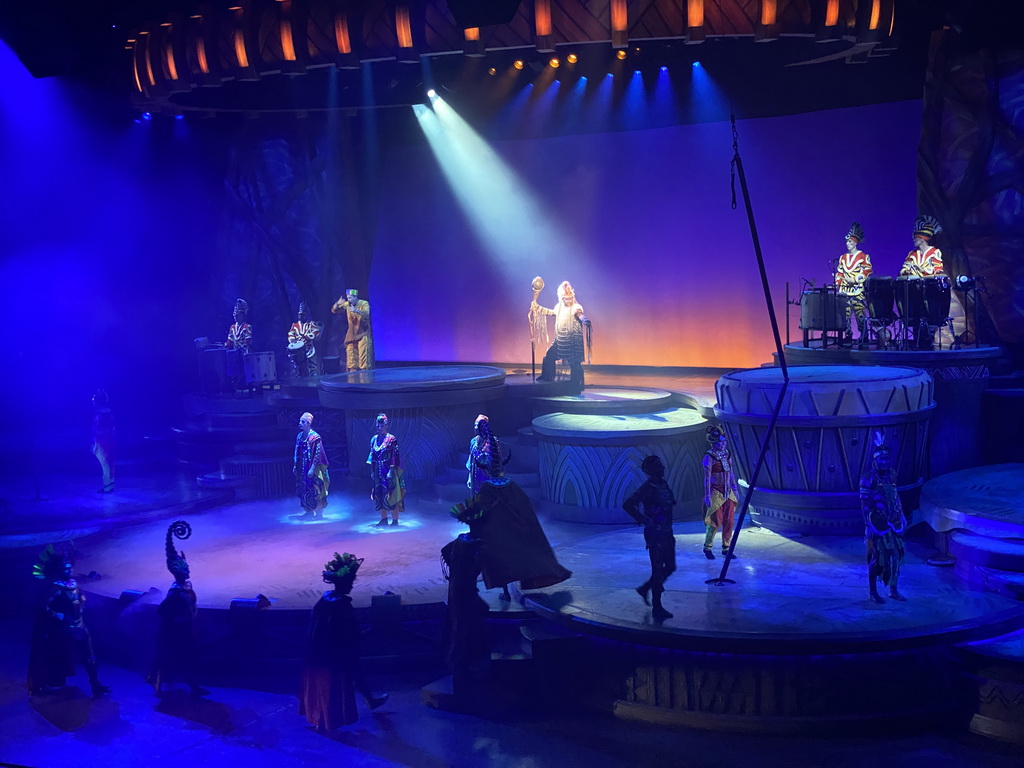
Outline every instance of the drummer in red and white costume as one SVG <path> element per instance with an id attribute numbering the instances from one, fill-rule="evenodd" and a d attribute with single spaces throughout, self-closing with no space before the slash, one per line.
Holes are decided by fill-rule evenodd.
<path id="1" fill-rule="evenodd" d="M 229 327 L 225 346 L 229 349 L 238 349 L 244 354 L 249 354 L 253 335 L 251 326 L 247 321 L 248 305 L 246 301 L 240 298 L 236 302 L 233 312 L 234 323 Z"/>
<path id="2" fill-rule="evenodd" d="M 297 375 L 310 377 L 320 375 L 321 371 L 319 354 L 315 343 L 323 331 L 323 324 L 314 321 L 310 315 L 305 301 L 299 303 L 297 321 L 291 325 L 288 334 L 288 341 L 292 359 L 292 363 Z"/>
<path id="3" fill-rule="evenodd" d="M 849 300 L 845 316 L 845 332 L 847 339 L 852 339 L 851 321 L 851 313 L 856 316 L 861 344 L 866 340 L 866 310 L 864 290 L 864 284 L 873 271 L 870 256 L 858 248 L 865 235 L 860 222 L 853 222 L 846 236 L 846 252 L 839 258 L 836 272 L 835 281 L 839 293 L 847 296 Z"/>
<path id="4" fill-rule="evenodd" d="M 941 251 L 930 244 L 931 240 L 942 231 L 942 227 L 934 217 L 926 215 L 917 217 L 914 224 L 913 241 L 916 249 L 909 252 L 900 271 L 900 276 L 921 277 L 927 277 L 945 274 Z"/>

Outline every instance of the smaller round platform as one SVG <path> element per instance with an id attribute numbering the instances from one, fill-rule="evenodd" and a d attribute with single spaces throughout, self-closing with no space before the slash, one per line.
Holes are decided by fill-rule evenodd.
<path id="1" fill-rule="evenodd" d="M 921 517 L 939 532 L 955 529 L 965 529 L 980 535 L 1001 538 L 1024 538 L 1024 464 L 1014 463 L 982 466 L 941 475 L 926 482 L 922 489 L 919 508 Z"/>
<path id="2" fill-rule="evenodd" d="M 533 429 L 539 443 L 539 465 L 543 498 L 552 504 L 552 514 L 560 519 L 578 522 L 625 523 L 633 522 L 622 509 L 622 503 L 646 480 L 639 466 L 646 455 L 657 454 L 666 466 L 666 478 L 677 500 L 676 519 L 693 519 L 700 515 L 703 490 L 701 459 L 707 445 L 705 438 L 706 419 L 692 409 L 671 408 L 651 413 L 634 414 L 554 413 L 533 419 Z"/>
<path id="3" fill-rule="evenodd" d="M 646 413 L 669 408 L 673 403 L 673 394 L 667 390 L 650 388 L 598 386 L 586 388 L 581 395 L 540 396 L 533 398 L 535 413 L 540 414 L 556 412 L 579 414 L 617 414 Z"/>

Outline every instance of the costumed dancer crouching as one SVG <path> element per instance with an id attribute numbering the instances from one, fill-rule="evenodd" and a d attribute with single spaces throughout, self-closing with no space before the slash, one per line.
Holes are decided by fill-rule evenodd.
<path id="1" fill-rule="evenodd" d="M 866 343 L 867 315 L 865 300 L 865 283 L 872 273 L 872 266 L 870 256 L 861 250 L 859 244 L 864 238 L 864 232 L 860 222 L 852 222 L 845 239 L 846 252 L 840 256 L 837 265 L 835 281 L 839 293 L 848 297 L 848 304 L 845 311 L 844 330 L 847 343 L 852 342 L 851 314 L 856 317 L 860 344 Z"/>
<path id="2" fill-rule="evenodd" d="M 148 681 L 153 685 L 158 696 L 162 695 L 164 686 L 178 682 L 188 684 L 192 696 L 205 696 L 210 692 L 198 684 L 196 671 L 197 647 L 195 624 L 197 616 L 197 599 L 190 580 L 190 570 L 184 551 L 177 552 L 172 539 L 188 539 L 192 532 L 191 526 L 184 520 L 178 520 L 169 525 L 166 536 L 165 549 L 167 567 L 174 580 L 158 610 L 160 622 L 156 657 Z"/>
<path id="3" fill-rule="evenodd" d="M 58 549 L 51 544 L 44 549 L 33 569 L 33 576 L 47 582 L 45 600 L 37 612 L 31 640 L 27 684 L 30 695 L 51 693 L 66 685 L 67 679 L 75 674 L 77 664 L 81 663 L 87 673 L 93 696 L 98 697 L 111 692 L 99 679 L 96 659 L 89 631 L 84 621 L 83 610 L 85 599 L 73 574 L 73 547 L 69 542 Z"/>
<path id="4" fill-rule="evenodd" d="M 889 588 L 889 598 L 899 601 L 906 600 L 897 589 L 900 568 L 904 559 L 905 548 L 903 538 L 907 523 L 897 488 L 889 450 L 880 431 L 876 431 L 874 438 L 875 448 L 870 469 L 862 478 L 860 484 L 860 499 L 865 522 L 865 537 L 870 597 L 876 604 L 885 602 L 876 589 L 879 577 Z"/>
<path id="5" fill-rule="evenodd" d="M 589 353 L 591 346 L 591 322 L 586 317 L 582 306 L 577 303 L 573 288 L 568 281 L 562 281 L 557 290 L 559 304 L 553 310 L 538 306 L 536 311 L 541 315 L 555 315 L 555 340 L 549 348 L 542 362 L 542 372 L 536 381 L 549 382 L 554 381 L 556 360 L 562 359 L 570 366 L 570 384 L 574 393 L 581 393 L 585 387 L 583 366 L 585 351 Z M 584 328 L 587 328 L 587 344 L 584 343 Z"/>
<path id="6" fill-rule="evenodd" d="M 733 535 L 735 513 L 738 503 L 739 492 L 735 475 L 732 465 L 731 454 L 727 447 L 725 433 L 719 426 L 709 425 L 706 429 L 706 437 L 711 445 L 702 460 L 702 466 L 704 479 L 705 537 L 703 551 L 706 559 L 714 560 L 713 545 L 716 532 L 721 531 L 721 548 L 723 556 L 727 554 Z"/>
<path id="7" fill-rule="evenodd" d="M 642 460 L 641 469 L 648 478 L 623 504 L 623 509 L 644 528 L 644 537 L 651 564 L 651 577 L 635 589 L 645 603 L 649 605 L 648 594 L 653 601 L 652 617 L 656 619 L 665 619 L 674 616 L 661 604 L 665 581 L 676 569 L 675 541 L 672 526 L 673 510 L 676 500 L 664 476 L 665 466 L 657 455 L 649 455 Z"/>
<path id="8" fill-rule="evenodd" d="M 473 533 L 482 543 L 480 563 L 486 589 L 503 587 L 503 599 L 509 599 L 507 585 L 518 580 L 521 589 L 538 589 L 552 586 L 569 578 L 573 574 L 558 562 L 534 510 L 532 502 L 520 486 L 505 476 L 504 467 L 510 457 L 503 457 L 500 443 L 492 437 L 476 462 L 484 474 L 478 492 L 465 502 L 453 508 L 451 514 L 461 520 L 465 517 L 480 518 Z"/>
<path id="9" fill-rule="evenodd" d="M 342 554 L 335 553 L 334 558 L 325 565 L 322 574 L 323 581 L 333 586 L 331 590 L 325 591 L 313 608 L 308 648 L 300 686 L 298 712 L 320 733 L 356 722 L 358 718 L 355 695 L 357 690 L 372 711 L 387 702 L 388 694 L 374 695 L 362 675 L 359 662 L 361 629 L 356 618 L 350 595 L 357 572 L 364 560 L 348 553 Z"/>
<path id="10" fill-rule="evenodd" d="M 404 510 L 405 485 L 397 437 L 388 432 L 389 424 L 387 415 L 382 412 L 377 415 L 375 423 L 376 433 L 370 440 L 370 451 L 367 459 L 372 483 L 370 497 L 380 515 L 377 526 L 388 526 L 388 512 L 391 512 L 391 526 L 399 525 L 400 515 Z"/>
<path id="11" fill-rule="evenodd" d="M 293 471 L 297 484 L 297 494 L 304 512 L 299 519 L 322 519 L 327 502 L 330 480 L 328 468 L 329 464 L 320 435 L 312 429 L 313 415 L 307 412 L 301 415 L 299 423 L 300 431 L 297 436 L 293 457 Z"/>

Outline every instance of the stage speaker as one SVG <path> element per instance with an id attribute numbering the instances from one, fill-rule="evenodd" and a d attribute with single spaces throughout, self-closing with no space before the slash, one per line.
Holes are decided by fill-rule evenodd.
<path id="1" fill-rule="evenodd" d="M 519 7 L 520 0 L 448 0 L 448 6 L 459 27 L 463 29 L 490 26 L 500 24 L 506 24 L 512 21 Z"/>

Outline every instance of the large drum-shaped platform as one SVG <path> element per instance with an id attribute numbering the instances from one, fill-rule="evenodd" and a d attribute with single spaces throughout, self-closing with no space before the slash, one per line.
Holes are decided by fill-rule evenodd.
<path id="1" fill-rule="evenodd" d="M 875 430 L 881 430 L 891 451 L 897 471 L 897 482 L 902 492 L 920 487 L 924 476 L 929 415 L 934 407 L 932 378 L 926 373 L 913 368 L 844 366 L 790 366 L 790 383 L 752 499 L 752 514 L 759 523 L 773 530 L 841 534 L 863 533 L 858 490 L 860 478 L 869 467 L 873 450 L 872 438 Z M 714 414 L 726 425 L 740 478 L 749 479 L 784 380 L 780 368 L 763 368 L 726 374 L 715 385 L 719 403 Z"/>
<path id="2" fill-rule="evenodd" d="M 692 409 L 671 408 L 653 413 L 639 414 L 583 414 L 553 413 L 533 419 L 533 428 L 539 440 L 539 460 L 543 498 L 554 505 L 551 513 L 561 519 L 583 522 L 608 523 L 633 522 L 622 509 L 622 502 L 646 480 L 640 469 L 641 459 L 650 454 L 657 454 L 665 465 L 667 479 L 677 500 L 675 519 L 694 519 L 701 514 L 703 483 L 700 461 L 707 446 L 705 438 L 706 419 Z"/>
<path id="3" fill-rule="evenodd" d="M 430 484 L 441 469 L 447 466 L 458 451 L 463 449 L 473 434 L 473 421 L 485 404 L 504 396 L 504 370 L 488 366 L 451 365 L 377 369 L 322 377 L 319 390 L 320 402 L 327 408 L 344 410 L 350 473 L 355 477 L 368 477 L 368 469 L 365 463 L 378 411 L 388 413 L 390 430 L 398 439 L 407 486 L 413 488 Z"/>

